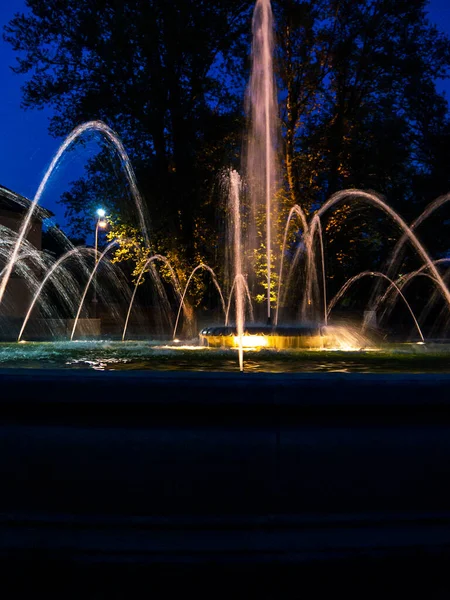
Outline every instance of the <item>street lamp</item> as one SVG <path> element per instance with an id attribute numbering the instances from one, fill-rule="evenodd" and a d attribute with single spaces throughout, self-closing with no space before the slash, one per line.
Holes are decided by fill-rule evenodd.
<path id="1" fill-rule="evenodd" d="M 95 266 L 97 266 L 99 258 L 98 257 L 98 235 L 99 229 L 105 229 L 107 226 L 107 221 L 104 220 L 106 213 L 103 208 L 99 208 L 96 212 L 98 218 L 97 219 L 95 230 Z M 94 319 L 97 315 L 97 296 L 96 277 L 96 273 L 95 273 L 93 282 L 94 286 L 94 295 L 93 299 L 94 309 Z"/>
<path id="2" fill-rule="evenodd" d="M 105 212 L 102 208 L 97 211 L 98 218 L 96 223 L 95 234 L 95 256 L 96 264 L 98 261 L 98 233 L 99 229 L 105 229 L 107 226 L 107 222 L 104 220 Z"/>

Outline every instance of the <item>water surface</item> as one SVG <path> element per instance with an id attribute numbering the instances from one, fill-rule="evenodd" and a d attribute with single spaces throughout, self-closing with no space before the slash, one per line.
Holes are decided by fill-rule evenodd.
<path id="1" fill-rule="evenodd" d="M 238 370 L 238 357 L 236 349 L 212 349 L 199 346 L 194 343 L 164 343 L 160 341 L 131 341 L 123 342 L 103 340 L 99 341 L 2 343 L 0 343 L 0 368 L 59 369 L 90 369 L 104 371 L 127 370 L 200 371 L 230 372 Z M 245 352 L 244 367 L 246 372 L 303 372 L 307 372 L 412 373 L 450 373 L 450 344 L 419 345 L 415 344 L 401 344 L 361 350 L 291 350 L 287 351 L 263 350 L 249 350 Z"/>

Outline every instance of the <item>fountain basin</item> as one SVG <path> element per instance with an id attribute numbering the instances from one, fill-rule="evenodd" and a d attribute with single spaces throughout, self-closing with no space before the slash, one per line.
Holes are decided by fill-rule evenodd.
<path id="1" fill-rule="evenodd" d="M 246 326 L 242 340 L 242 344 L 244 348 L 268 348 L 281 350 L 301 348 L 308 349 L 315 349 L 323 347 L 326 339 L 322 334 L 320 327 L 297 327 L 287 328 L 264 326 Z M 239 347 L 239 338 L 235 327 L 226 326 L 222 327 L 212 327 L 202 329 L 199 335 L 201 345 L 213 348 L 235 348 Z"/>
<path id="2" fill-rule="evenodd" d="M 312 349 L 323 349 L 342 348 L 343 344 L 347 348 L 351 347 L 357 349 L 367 345 L 367 341 L 347 328 L 339 327 L 326 327 L 317 323 L 291 326 L 249 325 L 245 327 L 242 343 L 244 348 L 263 348 L 279 350 Z M 216 348 L 238 348 L 240 342 L 236 327 L 232 326 L 223 326 L 221 327 L 209 327 L 202 329 L 199 335 L 200 344 L 207 347 Z"/>

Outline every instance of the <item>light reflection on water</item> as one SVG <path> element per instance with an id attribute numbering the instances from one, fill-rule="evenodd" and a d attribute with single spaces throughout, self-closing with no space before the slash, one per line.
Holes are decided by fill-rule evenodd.
<path id="1" fill-rule="evenodd" d="M 0 344 L 0 368 L 55 369 L 87 369 L 99 371 L 121 371 L 144 370 L 234 372 L 238 370 L 236 349 L 214 349 L 195 345 L 191 342 L 180 344 L 161 343 L 161 341 L 135 342 L 106 341 L 91 341 L 39 343 L 31 342 L 24 344 Z M 245 372 L 304 373 L 330 372 L 337 373 L 403 372 L 418 373 L 423 372 L 450 373 L 450 345 L 434 345 L 418 346 L 413 344 L 350 351 L 334 350 L 301 350 L 279 351 L 263 349 L 245 352 Z"/>

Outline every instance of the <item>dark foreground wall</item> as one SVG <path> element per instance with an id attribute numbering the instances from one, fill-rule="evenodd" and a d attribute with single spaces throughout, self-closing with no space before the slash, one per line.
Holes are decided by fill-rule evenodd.
<path id="1" fill-rule="evenodd" d="M 28 371 L 0 371 L 0 555 L 9 557 L 37 550 L 78 560 L 129 561 L 168 563 L 184 560 L 230 562 L 246 560 L 287 563 L 360 555 L 407 555 L 411 550 L 445 556 L 450 545 L 450 376 L 418 375 L 290 375 L 185 373 L 108 373 L 77 371 Z"/>

